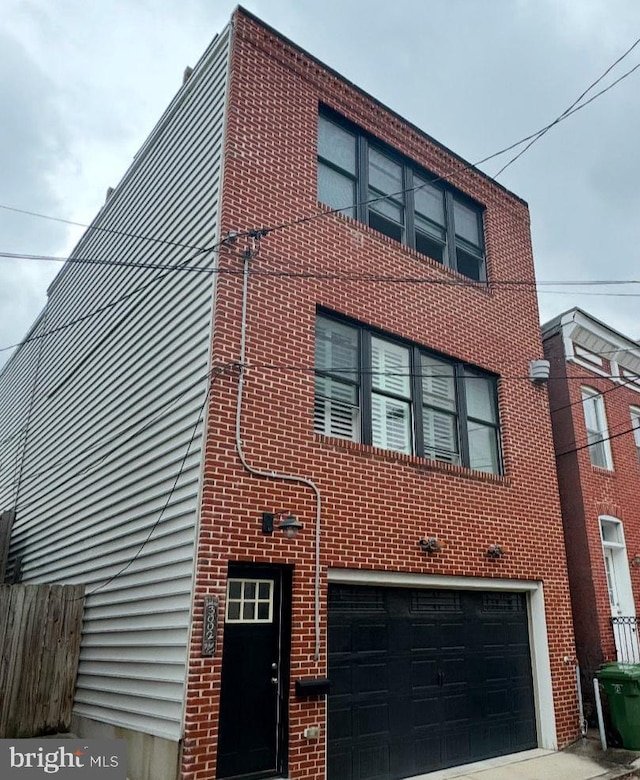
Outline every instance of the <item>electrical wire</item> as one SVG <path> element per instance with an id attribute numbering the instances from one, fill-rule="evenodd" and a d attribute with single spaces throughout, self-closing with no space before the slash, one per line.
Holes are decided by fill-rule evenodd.
<path id="1" fill-rule="evenodd" d="M 4 204 L 0 204 L 0 209 L 11 212 L 26 215 L 73 226 L 85 228 L 87 230 L 102 232 L 140 240 L 142 240 L 169 246 L 206 251 L 206 248 L 184 243 L 176 242 L 141 234 L 79 222 L 63 218 L 56 217 L 33 211 L 10 206 Z"/>
<path id="2" fill-rule="evenodd" d="M 365 206 L 381 201 L 398 197 L 407 193 L 417 191 L 428 185 L 444 181 L 450 182 L 462 174 L 504 154 L 529 141 L 535 141 L 550 129 L 584 108 L 627 78 L 640 67 L 639 63 L 579 106 L 574 104 L 551 123 L 507 146 L 473 163 L 461 162 L 461 166 L 456 166 L 443 174 L 422 184 L 362 201 L 355 204 L 351 203 L 340 208 L 324 209 L 313 214 L 296 218 L 267 227 L 254 228 L 234 233 L 234 239 L 260 236 L 263 237 L 270 233 L 303 224 L 351 209 L 355 206 Z M 210 247 L 197 247 L 131 233 L 80 223 L 65 219 L 0 204 L 1 209 L 82 227 L 92 230 L 101 230 L 143 240 L 155 241 L 161 243 L 206 251 L 213 251 L 224 243 L 224 240 Z M 636 46 L 639 40 L 606 70 L 603 75 L 586 90 L 584 94 L 589 91 Z"/>
<path id="3" fill-rule="evenodd" d="M 17 467 L 16 488 L 14 502 L 14 508 L 17 513 L 20 495 L 20 489 L 22 484 L 25 461 L 31 428 L 31 422 L 35 407 L 35 403 L 40 377 L 40 371 L 44 350 L 45 341 L 41 341 L 37 352 L 34 370 L 34 375 L 32 387 L 24 430 L 24 440 L 21 453 Z M 49 310 L 47 305 L 45 309 L 42 320 L 43 325 L 46 329 L 46 322 Z"/>
<path id="4" fill-rule="evenodd" d="M 334 273 L 318 271 L 308 265 L 306 270 L 297 271 L 276 269 L 250 270 L 249 276 L 285 278 L 305 278 L 319 280 L 336 280 L 434 284 L 448 286 L 466 286 L 483 289 L 487 283 L 471 279 L 442 279 L 431 276 L 421 276 L 362 273 Z M 210 266 L 187 266 L 183 264 L 169 264 L 114 260 L 24 254 L 4 252 L 0 251 L 0 257 L 8 259 L 29 260 L 45 260 L 89 265 L 93 264 L 109 266 L 171 271 L 182 271 L 235 276 L 242 277 L 242 270 L 238 268 L 225 268 Z M 497 279 L 488 283 L 488 287 L 516 287 L 567 286 L 571 287 L 594 286 L 640 285 L 640 279 L 547 280 L 525 279 Z M 201 251 L 219 251 L 212 248 Z M 557 294 L 568 294 L 558 290 Z"/>
<path id="5" fill-rule="evenodd" d="M 567 455 L 576 453 L 591 446 L 612 440 L 619 437 L 638 430 L 633 424 L 631 427 L 619 432 L 607 436 L 597 440 L 580 445 L 568 450 L 556 454 L 556 459 Z"/>
<path id="6" fill-rule="evenodd" d="M 209 398 L 213 381 L 213 379 L 208 388 L 201 406 L 195 423 L 193 427 L 190 439 L 170 490 L 157 518 L 151 527 L 146 537 L 140 545 L 135 553 L 126 564 L 104 582 L 90 591 L 86 596 L 91 596 L 109 585 L 127 571 L 142 553 L 144 549 L 151 539 L 155 531 L 158 527 L 170 503 L 186 464 L 192 445 L 195 440 L 199 425 L 203 419 L 207 402 Z"/>
<path id="7" fill-rule="evenodd" d="M 593 88 L 605 78 L 608 73 L 630 54 L 637 45 L 640 44 L 640 38 L 638 38 L 628 49 L 605 70 L 595 81 L 591 83 L 567 109 L 537 135 L 496 173 L 493 178 L 495 179 L 499 176 L 511 165 L 515 162 L 523 155 L 539 140 L 551 129 L 563 119 Z M 608 87 L 608 90 L 622 79 L 629 75 L 640 66 L 637 65 Z"/>
<path id="8" fill-rule="evenodd" d="M 159 407 L 160 413 L 156 413 L 158 409 L 144 417 L 133 422 L 116 434 L 97 440 L 93 439 L 87 447 L 79 450 L 75 449 L 68 459 L 56 461 L 50 466 L 28 474 L 26 479 L 32 480 L 57 471 L 85 456 L 90 456 L 98 448 L 116 442 L 114 446 L 102 453 L 95 461 L 87 463 L 83 462 L 82 474 L 102 464 L 112 455 L 124 446 L 138 437 L 157 423 L 165 419 L 167 414 L 174 405 L 201 382 L 207 379 L 213 380 L 216 376 L 221 376 L 229 370 L 236 368 L 236 363 L 229 363 L 216 366 L 205 374 L 200 376 L 178 393 L 167 400 Z M 140 422 L 144 422 L 142 426 L 133 430 Z"/>
<path id="9" fill-rule="evenodd" d="M 19 342 L 6 346 L 0 347 L 0 352 L 7 351 L 12 349 L 21 347 L 31 342 L 46 338 L 51 335 L 58 333 L 111 309 L 137 294 L 151 287 L 174 271 L 179 270 L 183 264 L 178 264 L 167 269 L 166 273 L 160 274 L 140 286 L 135 288 L 87 313 L 68 321 L 64 322 L 57 326 L 34 336 L 28 337 Z M 202 249 L 192 256 L 186 259 L 184 263 L 190 262 L 203 253 L 211 250 L 206 249 Z"/>

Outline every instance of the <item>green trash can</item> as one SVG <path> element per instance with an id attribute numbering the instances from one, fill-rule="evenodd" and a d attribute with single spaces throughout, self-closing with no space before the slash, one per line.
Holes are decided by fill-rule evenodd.
<path id="1" fill-rule="evenodd" d="M 602 665 L 596 676 L 607 696 L 612 721 L 613 725 L 620 734 L 624 748 L 634 750 L 640 750 L 640 664 L 610 663 Z"/>

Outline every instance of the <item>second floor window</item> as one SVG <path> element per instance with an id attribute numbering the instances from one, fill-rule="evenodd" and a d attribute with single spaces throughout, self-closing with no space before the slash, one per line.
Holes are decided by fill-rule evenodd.
<path id="1" fill-rule="evenodd" d="M 581 392 L 589 452 L 592 465 L 605 469 L 612 470 L 613 464 L 608 434 L 603 395 L 590 388 L 582 387 Z"/>
<path id="2" fill-rule="evenodd" d="M 474 202 L 440 182 L 426 172 L 368 136 L 328 115 L 320 114 L 318 130 L 318 197 L 319 201 L 366 224 L 389 237 L 474 280 L 485 280 L 482 209 Z"/>
<path id="3" fill-rule="evenodd" d="M 365 328 L 325 316 L 318 316 L 316 322 L 314 430 L 318 433 L 365 443 L 381 448 L 464 466 L 481 471 L 498 474 L 501 470 L 496 377 L 456 361 L 431 354 L 417 346 L 401 342 Z"/>

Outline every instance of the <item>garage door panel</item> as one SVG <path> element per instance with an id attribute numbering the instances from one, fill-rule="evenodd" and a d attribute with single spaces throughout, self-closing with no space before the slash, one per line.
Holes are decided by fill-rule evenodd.
<path id="1" fill-rule="evenodd" d="M 329 586 L 329 675 L 333 683 L 329 703 L 329 780 L 393 780 L 537 746 L 526 607 L 523 595 L 374 587 L 375 595 L 363 594 L 367 586 Z M 347 725 L 346 710 L 351 711 L 351 726 Z"/>
<path id="2" fill-rule="evenodd" d="M 349 739 L 353 738 L 352 717 L 352 706 L 349 704 L 344 706 L 336 705 L 332 706 L 331 717 L 328 724 L 328 734 L 329 740 L 334 741 Z"/>
<path id="3" fill-rule="evenodd" d="M 331 684 L 332 697 L 336 697 L 342 694 L 350 694 L 353 689 L 352 675 L 353 667 L 348 663 L 337 663 L 332 667 Z"/>
<path id="4" fill-rule="evenodd" d="M 383 780 L 390 776 L 391 759 L 389 747 L 386 745 L 377 745 L 368 747 L 361 747 L 358 752 L 356 763 L 357 772 L 356 776 L 357 780 Z"/>
<path id="5" fill-rule="evenodd" d="M 353 684 L 353 691 L 356 693 L 381 693 L 386 694 L 389 690 L 389 668 L 387 663 L 368 663 L 365 660 L 354 669 Z"/>
<path id="6" fill-rule="evenodd" d="M 421 698 L 414 700 L 412 708 L 412 724 L 414 728 L 419 729 L 423 727 L 432 726 L 442 722 L 442 713 L 440 695 Z"/>
<path id="7" fill-rule="evenodd" d="M 353 651 L 352 642 L 352 627 L 348 624 L 334 624 L 329 624 L 328 635 L 328 641 L 333 653 L 349 653 Z"/>
<path id="8" fill-rule="evenodd" d="M 376 652 L 387 652 L 389 648 L 388 626 L 384 623 L 373 623 L 366 621 L 359 621 L 357 625 L 357 630 L 354 630 L 352 638 L 352 647 L 354 651 L 359 653 Z"/>
<path id="9" fill-rule="evenodd" d="M 360 737 L 366 737 L 388 735 L 390 731 L 390 705 L 383 703 L 375 703 L 367 705 L 361 703 L 355 712 L 356 724 L 356 735 Z"/>

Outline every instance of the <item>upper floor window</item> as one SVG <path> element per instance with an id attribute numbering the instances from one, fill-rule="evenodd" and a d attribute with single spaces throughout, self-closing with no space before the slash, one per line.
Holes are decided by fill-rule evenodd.
<path id="1" fill-rule="evenodd" d="M 385 449 L 466 466 L 470 468 L 496 474 L 500 473 L 499 425 L 497 409 L 497 382 L 494 376 L 452 360 L 431 354 L 417 346 L 398 341 L 367 329 L 324 316 L 318 316 L 316 323 L 315 379 L 315 404 L 314 427 L 318 433 L 366 443 Z"/>
<path id="2" fill-rule="evenodd" d="M 592 465 L 609 470 L 613 470 L 613 465 L 603 398 L 601 394 L 591 388 L 583 387 L 581 390 L 583 407 L 589 452 Z"/>
<path id="3" fill-rule="evenodd" d="M 318 141 L 318 200 L 356 219 L 400 242 L 474 280 L 485 280 L 482 210 L 477 204 L 442 184 L 433 182 L 434 177 L 369 137 L 331 117 L 321 114 L 319 118 Z"/>
<path id="4" fill-rule="evenodd" d="M 640 462 L 640 408 L 636 407 L 630 407 L 631 419 L 634 437 L 635 446 L 638 459 Z"/>

